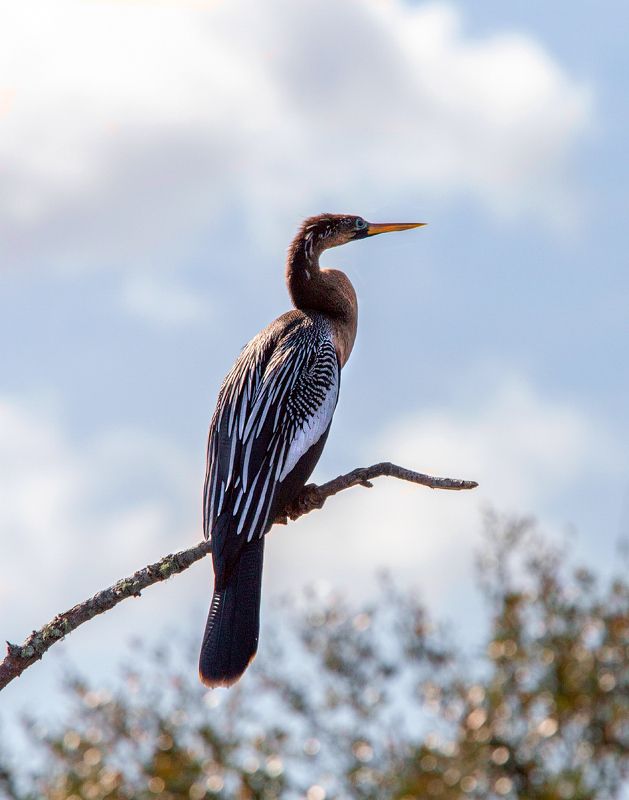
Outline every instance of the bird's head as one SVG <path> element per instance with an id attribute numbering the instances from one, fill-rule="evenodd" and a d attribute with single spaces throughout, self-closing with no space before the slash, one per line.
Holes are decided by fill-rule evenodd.
<path id="1" fill-rule="evenodd" d="M 286 268 L 286 282 L 293 304 L 297 309 L 318 311 L 324 314 L 337 325 L 335 344 L 341 365 L 345 363 L 351 351 L 356 334 L 357 320 L 357 296 L 349 278 L 341 270 L 319 267 L 319 257 L 324 250 L 345 244 L 356 239 L 362 239 L 382 233 L 399 231 L 420 227 L 426 223 L 371 223 L 358 216 L 338 214 L 320 214 L 306 219 L 289 247 Z"/>
<path id="2" fill-rule="evenodd" d="M 312 253 L 319 253 L 326 249 L 342 245 L 354 240 L 366 238 L 377 234 L 405 230 L 420 227 L 427 223 L 372 223 L 359 216 L 336 214 L 323 214 L 306 219 L 302 225 L 298 237 Z"/>

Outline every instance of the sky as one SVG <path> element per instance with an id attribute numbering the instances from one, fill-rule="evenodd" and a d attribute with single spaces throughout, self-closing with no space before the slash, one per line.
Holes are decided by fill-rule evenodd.
<path id="1" fill-rule="evenodd" d="M 627 11 L 624 3 L 512 3 L 407 2 L 403 0 L 235 0 L 231 3 L 199 0 L 0 0 L 0 534 L 0 638 L 17 642 L 66 608 L 165 554 L 199 542 L 206 434 L 220 383 L 245 341 L 289 307 L 283 281 L 284 251 L 303 217 L 324 211 L 359 214 L 372 221 L 427 221 L 428 227 L 328 251 L 321 264 L 345 269 L 357 289 L 360 312 L 357 344 L 343 375 L 340 403 L 315 479 L 325 480 L 360 465 L 390 460 L 421 471 L 480 481 L 473 494 L 439 493 L 389 480 L 342 493 L 321 511 L 271 533 L 266 552 L 263 606 L 276 595 L 317 583 L 366 599 L 383 567 L 474 644 L 482 627 L 482 609 L 472 574 L 486 510 L 536 516 L 548 535 L 565 542 L 567 554 L 608 574 L 616 566 L 618 542 L 629 534 L 628 314 L 627 229 Z M 67 662 L 107 681 L 132 637 L 202 632 L 211 590 L 211 565 L 208 560 L 82 627 L 1 693 L 0 723 L 27 709 L 44 718 L 56 710 L 58 678 Z"/>

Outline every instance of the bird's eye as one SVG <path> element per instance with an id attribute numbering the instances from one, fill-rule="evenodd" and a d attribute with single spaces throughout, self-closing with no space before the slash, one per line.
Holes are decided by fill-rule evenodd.
<path id="1" fill-rule="evenodd" d="M 364 230 L 367 226 L 366 220 L 358 218 L 355 223 L 355 228 L 358 230 Z"/>

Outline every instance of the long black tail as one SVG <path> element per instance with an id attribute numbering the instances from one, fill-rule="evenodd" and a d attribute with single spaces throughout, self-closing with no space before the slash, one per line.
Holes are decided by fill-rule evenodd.
<path id="1" fill-rule="evenodd" d="M 231 685 L 241 676 L 257 652 L 259 632 L 259 621 L 264 544 L 264 536 L 244 545 L 241 550 L 238 563 L 225 586 L 219 590 L 215 589 L 209 612 L 200 655 L 199 672 L 202 682 L 210 687 Z"/>

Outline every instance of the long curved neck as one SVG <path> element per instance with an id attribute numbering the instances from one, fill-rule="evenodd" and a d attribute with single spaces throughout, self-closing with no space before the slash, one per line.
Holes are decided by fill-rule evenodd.
<path id="1" fill-rule="evenodd" d="M 306 311 L 316 311 L 325 315 L 330 321 L 338 356 L 342 367 L 346 362 L 352 350 L 356 335 L 358 311 L 356 294 L 349 278 L 342 271 L 331 269 L 321 269 L 319 265 L 319 257 L 324 248 L 317 247 L 314 238 L 306 231 L 298 234 L 289 248 L 286 267 L 286 280 L 288 291 L 294 306 L 298 309 Z"/>

